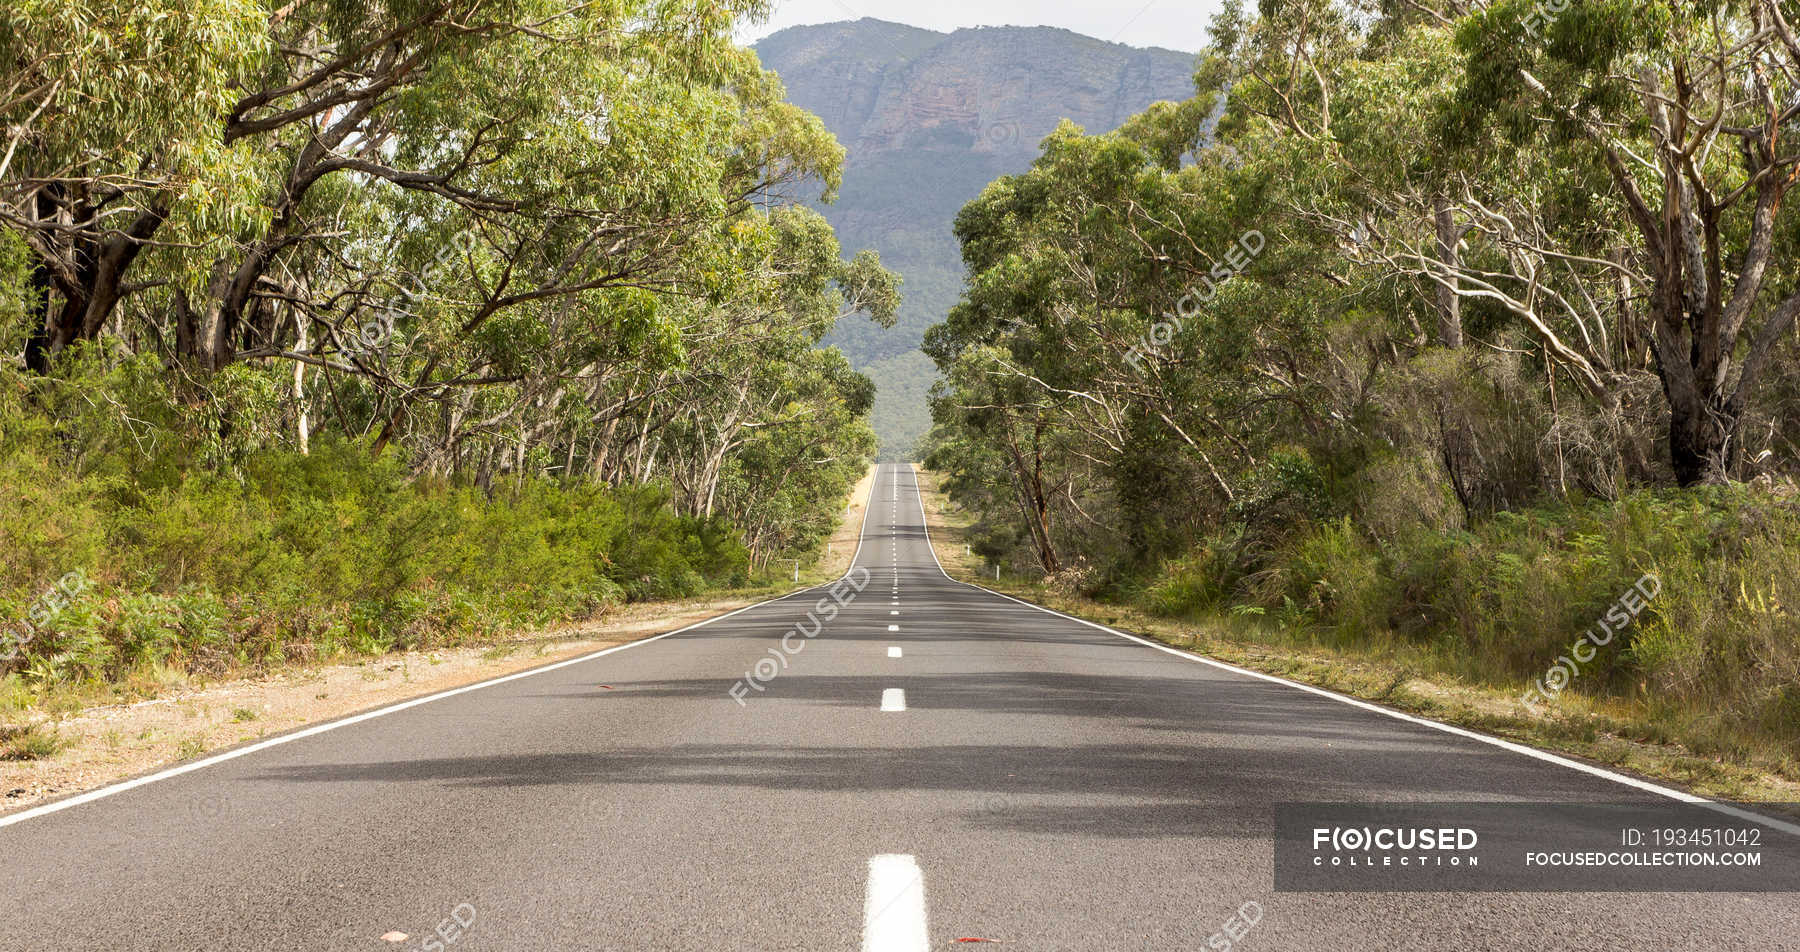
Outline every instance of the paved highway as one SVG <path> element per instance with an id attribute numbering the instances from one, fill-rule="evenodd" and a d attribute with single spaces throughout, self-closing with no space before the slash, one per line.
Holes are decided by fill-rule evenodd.
<path id="1" fill-rule="evenodd" d="M 994 939 L 1010 950 L 1222 950 L 1459 949 L 1800 949 L 1800 906 L 1789 896 L 1582 893 L 1424 894 L 1274 893 L 1270 812 L 1275 801 L 1658 800 L 1658 794 L 1610 778 L 1180 655 L 947 579 L 929 549 L 912 469 L 882 466 L 850 581 L 798 594 L 670 635 L 282 738 L 104 792 L 0 819 L 0 950 L 56 950 L 855 950 L 893 952 L 985 947 L 959 939 Z"/>

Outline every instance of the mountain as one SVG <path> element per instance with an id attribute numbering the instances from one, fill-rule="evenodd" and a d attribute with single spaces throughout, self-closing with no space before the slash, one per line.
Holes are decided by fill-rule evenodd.
<path id="1" fill-rule="evenodd" d="M 1156 101 L 1191 97 L 1194 55 L 1170 50 L 1134 48 L 1051 27 L 989 27 L 942 33 L 868 18 L 779 31 L 754 46 L 763 63 L 781 76 L 791 102 L 819 116 L 848 151 L 843 185 L 836 203 L 821 207 L 847 251 L 876 248 L 887 266 L 903 274 L 905 299 L 896 327 L 887 331 L 865 321 L 847 321 L 829 339 L 880 387 L 873 416 L 885 460 L 905 460 L 930 424 L 926 396 L 936 371 L 919 349 L 925 329 L 941 320 L 959 296 L 964 275 L 952 225 L 958 210 L 996 178 L 1028 169 L 1040 142 L 1066 117 L 1091 132 L 1109 131 Z"/>

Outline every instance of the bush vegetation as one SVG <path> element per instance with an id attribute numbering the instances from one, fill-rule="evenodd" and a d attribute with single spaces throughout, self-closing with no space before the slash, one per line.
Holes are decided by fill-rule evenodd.
<path id="1" fill-rule="evenodd" d="M 1746 746 L 1794 752 L 1800 744 L 1800 620 L 1791 609 L 1800 603 L 1800 505 L 1740 487 L 1693 491 L 1644 491 L 1614 501 L 1592 500 L 1499 513 L 1464 532 L 1416 528 L 1377 540 L 1348 518 L 1316 524 L 1279 551 L 1248 560 L 1236 540 L 1220 539 L 1120 585 L 1114 595 L 1165 615 L 1193 618 L 1248 614 L 1276 622 L 1298 640 L 1352 653 L 1389 652 L 1428 669 L 1523 695 L 1588 631 L 1595 632 L 1626 589 L 1648 574 L 1661 586 L 1643 613 L 1584 664 L 1569 688 L 1581 696 L 1641 706 L 1655 723 L 1680 724 L 1681 739 L 1708 752 L 1742 755 Z"/>
<path id="2" fill-rule="evenodd" d="M 751 581 L 748 551 L 726 520 L 677 514 L 662 487 L 558 482 L 537 474 L 482 487 L 451 479 L 415 478 L 396 451 L 373 453 L 368 441 L 325 435 L 305 455 L 280 447 L 243 451 L 224 469 L 209 467 L 197 434 L 140 416 L 165 402 L 130 407 L 117 384 L 133 375 L 123 371 L 111 377 L 112 389 L 89 386 L 115 414 L 55 419 L 29 409 L 19 394 L 55 392 L 40 381 L 2 374 L 10 400 L 0 404 L 0 482 L 13 490 L 0 498 L 0 628 L 33 635 L 6 669 L 30 682 L 121 678 L 132 670 L 166 668 L 190 671 L 460 643 L 523 627 L 586 617 L 626 601 L 683 597 Z M 42 625 L 29 624 L 32 607 L 69 572 L 81 572 L 89 583 Z"/>
<path id="3" fill-rule="evenodd" d="M 1553 718 L 1618 704 L 1640 727 L 1728 757 L 1752 748 L 1800 761 L 1800 429 L 1800 223 L 1777 168 L 1800 160 L 1788 133 L 1800 87 L 1800 49 L 1772 42 L 1763 26 L 1777 5 L 1617 3 L 1573 9 L 1550 25 L 1534 20 L 1532 3 L 1361 5 L 1225 3 L 1199 62 L 1193 99 L 1156 105 L 1105 136 L 1061 127 L 1029 171 L 993 182 L 956 220 L 969 277 L 962 299 L 925 340 L 941 372 L 928 460 L 955 499 L 976 513 L 974 551 L 1062 589 L 1177 616 L 1212 616 L 1254 639 L 1317 645 L 1466 678 L 1520 699 L 1646 573 L 1662 586 L 1640 618 L 1587 662 L 1549 711 Z"/>

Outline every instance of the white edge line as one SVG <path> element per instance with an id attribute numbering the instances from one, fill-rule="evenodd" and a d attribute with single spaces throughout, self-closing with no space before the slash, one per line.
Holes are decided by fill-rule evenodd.
<path id="1" fill-rule="evenodd" d="M 404 701 L 340 719 L 325 722 L 146 775 L 123 781 L 1 817 L 1 828 L 123 793 L 150 784 L 275 747 L 448 698 L 588 662 L 618 652 L 639 647 L 718 622 L 767 605 L 820 589 L 852 576 L 861 553 L 879 470 L 877 466 L 877 479 L 871 479 L 870 496 L 859 531 L 858 546 L 844 575 L 839 578 L 777 596 L 667 632 L 566 660 Z"/>
<path id="2" fill-rule="evenodd" d="M 1682 802 L 1699 806 L 1800 837 L 1800 825 L 1772 818 L 1691 793 L 1662 786 L 1511 741 L 1387 708 L 1330 690 L 1241 667 L 1179 649 L 953 578 L 945 571 L 930 542 L 929 523 L 918 487 L 916 466 L 909 463 L 928 547 L 941 574 L 950 581 L 1129 640 L 1183 659 L 1264 681 L 1283 685 L 1402 721 L 1486 744 Z"/>

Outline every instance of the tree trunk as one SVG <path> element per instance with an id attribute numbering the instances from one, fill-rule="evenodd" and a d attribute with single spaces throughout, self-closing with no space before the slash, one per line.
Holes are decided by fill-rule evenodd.
<path id="1" fill-rule="evenodd" d="M 1006 443 L 1014 462 L 1021 513 L 1031 534 L 1041 565 L 1047 574 L 1056 574 L 1061 568 L 1051 533 L 1047 493 L 1043 490 L 1041 449 L 1034 444 L 1032 462 L 1028 465 L 1016 441 L 1008 433 Z M 1037 428 L 1041 436 L 1042 424 Z"/>
<path id="2" fill-rule="evenodd" d="M 168 211 L 166 207 L 157 206 L 141 210 L 124 234 L 111 234 L 99 243 L 88 287 L 87 299 L 76 330 L 79 340 L 96 340 L 125 292 L 125 276 L 150 240 L 165 222 Z"/>
<path id="3" fill-rule="evenodd" d="M 1684 487 L 1706 484 L 1713 485 L 1726 483 L 1737 461 L 1739 445 L 1737 439 L 1739 416 L 1721 402 L 1708 399 L 1689 383 L 1665 378 L 1665 391 L 1670 407 L 1669 439 L 1671 460 L 1677 480 Z"/>
<path id="4" fill-rule="evenodd" d="M 608 468 L 611 461 L 611 450 L 619 422 L 623 416 L 623 410 L 608 420 L 599 439 L 594 442 L 592 457 L 590 464 L 591 478 L 597 482 L 610 482 Z"/>
<path id="5" fill-rule="evenodd" d="M 26 366 L 38 373 L 47 372 L 51 357 L 79 341 L 97 339 L 126 292 L 125 276 L 144 248 L 166 220 L 167 208 L 158 206 L 140 210 L 124 231 L 94 231 L 100 226 L 93 211 L 83 203 L 67 201 L 58 190 L 46 189 L 36 200 L 39 220 L 55 219 L 75 229 L 64 243 L 60 238 L 47 245 L 33 244 L 39 260 L 33 265 L 33 334 L 27 345 Z M 60 306 L 51 307 L 50 291 L 60 294 Z M 51 255 L 60 267 L 52 268 Z"/>
<path id="6" fill-rule="evenodd" d="M 292 391 L 296 415 L 296 433 L 299 450 L 302 455 L 310 455 L 310 420 L 306 405 L 305 381 L 306 363 L 294 360 Z M 309 347 L 305 316 L 297 313 L 295 317 L 296 324 L 297 350 L 303 353 Z"/>
<path id="7" fill-rule="evenodd" d="M 1652 299 L 1654 310 L 1653 346 L 1656 368 L 1669 408 L 1669 448 L 1671 464 L 1678 483 L 1683 487 L 1726 483 L 1735 461 L 1740 408 L 1732 405 L 1727 394 L 1731 363 L 1729 354 L 1736 341 L 1723 327 L 1721 298 L 1709 292 L 1711 276 L 1688 260 L 1694 257 L 1700 231 L 1684 213 L 1680 195 L 1671 191 L 1667 250 Z M 1742 388 L 1752 386 L 1760 359 L 1754 356 L 1745 368 Z"/>
<path id="8" fill-rule="evenodd" d="M 1441 346 L 1451 349 L 1461 349 L 1463 345 L 1462 317 L 1460 311 L 1460 296 L 1456 293 L 1454 273 L 1460 266 L 1460 251 L 1461 235 L 1456 226 L 1452 208 L 1447 200 L 1440 199 L 1435 210 L 1436 252 L 1439 259 L 1451 273 L 1451 285 L 1438 284 L 1436 288 L 1438 319 L 1438 341 Z"/>

